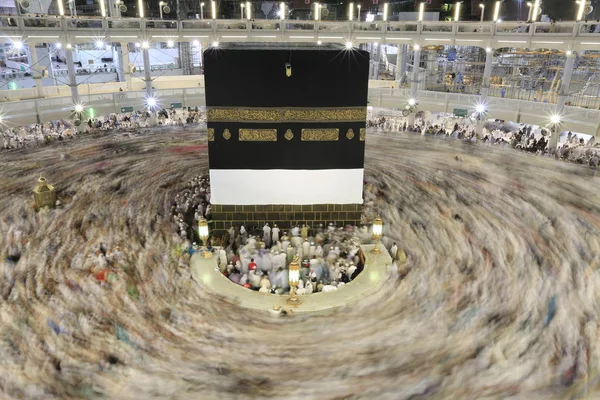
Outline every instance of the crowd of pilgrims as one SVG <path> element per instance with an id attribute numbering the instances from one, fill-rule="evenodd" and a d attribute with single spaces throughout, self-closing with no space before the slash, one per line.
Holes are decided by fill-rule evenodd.
<path id="1" fill-rule="evenodd" d="M 213 253 L 220 271 L 234 283 L 250 289 L 266 293 L 281 294 L 289 292 L 288 267 L 294 256 L 298 256 L 300 264 L 300 280 L 297 293 L 303 295 L 319 292 L 328 292 L 333 291 L 351 281 L 363 270 L 364 262 L 359 253 L 360 244 L 371 238 L 367 227 L 336 227 L 334 223 L 329 223 L 326 228 L 322 225 L 312 228 L 305 225 L 297 225 L 288 231 L 284 231 L 275 224 L 266 223 L 262 226 L 231 226 L 226 234 L 221 237 L 213 237 L 204 249 L 198 241 L 196 229 L 201 218 L 212 219 L 210 201 L 210 184 L 208 176 L 197 176 L 189 182 L 187 188 L 176 196 L 171 207 L 171 212 L 179 234 L 184 240 L 183 250 L 191 255 L 197 252 L 209 251 Z M 393 245 L 392 250 L 394 258 L 398 255 L 401 260 L 406 258 L 403 252 Z"/>
<path id="2" fill-rule="evenodd" d="M 15 127 L 10 127 L 6 125 L 0 125 L 0 150 L 7 150 L 34 147 L 51 143 L 55 141 L 69 140 L 74 139 L 83 134 L 134 129 L 148 127 L 150 120 L 150 114 L 145 110 L 128 113 L 114 113 L 82 121 L 83 127 L 82 132 L 78 134 L 78 128 L 72 120 L 61 120 Z M 157 112 L 157 124 L 182 126 L 186 124 L 194 124 L 206 122 L 206 114 L 195 108 L 190 107 L 181 109 L 162 109 Z"/>
<path id="3" fill-rule="evenodd" d="M 571 133 L 563 133 L 566 137 L 560 142 L 556 154 L 547 148 L 550 132 L 547 128 L 534 128 L 530 125 L 521 124 L 517 125 L 486 123 L 481 136 L 476 135 L 476 122 L 469 118 L 439 117 L 436 122 L 427 121 L 421 117 L 416 117 L 414 125 L 408 125 L 408 118 L 401 116 L 368 114 L 367 127 L 379 129 L 390 132 L 416 133 L 441 138 L 452 138 L 466 141 L 486 143 L 505 146 L 532 153 L 543 155 L 553 155 L 562 160 L 588 165 L 597 169 L 600 162 L 600 143 L 596 144 L 593 136 L 588 140 Z M 58 141 L 75 139 L 82 134 L 128 130 L 147 127 L 150 121 L 150 114 L 144 110 L 128 113 L 114 113 L 83 121 L 83 132 L 79 133 L 72 120 L 61 120 L 16 127 L 0 126 L 0 150 L 5 150 L 34 147 Z M 206 123 L 206 113 L 196 108 L 186 107 L 182 109 L 162 109 L 157 112 L 157 125 L 180 125 Z"/>
<path id="4" fill-rule="evenodd" d="M 564 140 L 560 141 L 556 153 L 552 152 L 547 148 L 551 130 L 544 128 L 535 128 L 527 124 L 512 125 L 497 123 L 486 123 L 480 137 L 476 133 L 477 123 L 468 118 L 458 118 L 446 117 L 440 118 L 435 122 L 426 121 L 422 118 L 416 118 L 414 126 L 409 125 L 406 117 L 400 116 L 389 116 L 368 115 L 367 126 L 391 132 L 402 132 L 419 134 L 446 139 L 450 138 L 472 142 L 479 142 L 509 147 L 515 149 L 540 155 L 554 156 L 561 160 L 587 165 L 597 169 L 600 162 L 600 143 L 596 143 L 593 136 L 587 140 L 570 132 L 563 133 Z"/>

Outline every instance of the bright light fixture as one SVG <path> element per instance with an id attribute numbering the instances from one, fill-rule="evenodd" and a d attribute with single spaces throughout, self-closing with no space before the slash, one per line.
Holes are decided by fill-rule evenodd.
<path id="1" fill-rule="evenodd" d="M 572 55 L 572 51 L 571 50 L 567 50 L 566 53 L 567 57 L 568 56 Z"/>
<path id="2" fill-rule="evenodd" d="M 408 104 L 411 106 L 415 106 L 416 104 L 416 99 L 412 98 L 411 97 L 408 101 Z"/>
<path id="3" fill-rule="evenodd" d="M 502 1 L 498 0 L 500 1 L 496 1 L 495 4 L 493 16 L 493 21 L 498 21 L 499 18 L 500 6 L 502 2 Z"/>
<path id="4" fill-rule="evenodd" d="M 55 46 L 55 48 L 59 49 L 62 48 L 62 44 L 60 43 L 56 43 Z"/>
<path id="5" fill-rule="evenodd" d="M 416 44 L 412 47 L 414 47 L 414 50 L 420 50 L 420 45 Z"/>
<path id="6" fill-rule="evenodd" d="M 322 45 L 322 41 L 320 40 L 318 40 L 317 43 L 317 45 Z"/>
<path id="7" fill-rule="evenodd" d="M 142 48 L 147 49 L 149 48 L 149 43 L 148 41 L 144 41 L 143 43 L 142 41 Z"/>
<path id="8" fill-rule="evenodd" d="M 419 4 L 418 21 L 422 22 L 424 17 L 425 4 L 426 3 L 422 2 Z"/>
<path id="9" fill-rule="evenodd" d="M 136 41 L 135 46 L 137 48 L 141 47 L 141 45 L 138 41 L 137 43 Z"/>
<path id="10" fill-rule="evenodd" d="M 101 49 L 104 48 L 105 45 L 103 40 L 96 40 L 95 45 L 95 46 L 97 49 Z"/>
<path id="11" fill-rule="evenodd" d="M 72 46 L 69 42 L 66 46 L 67 49 L 71 49 L 72 47 Z"/>
<path id="12" fill-rule="evenodd" d="M 482 104 L 477 104 L 475 108 L 477 113 L 479 113 L 480 114 L 485 112 L 485 106 Z"/>
<path id="13" fill-rule="evenodd" d="M 167 42 L 167 46 L 170 47 L 174 47 L 174 41 L 172 40 L 168 40 Z"/>
<path id="14" fill-rule="evenodd" d="M 155 98 L 153 97 L 148 97 L 146 100 L 146 102 L 147 106 L 151 109 L 155 107 L 157 103 Z"/>
<path id="15" fill-rule="evenodd" d="M 556 114 L 555 114 L 551 116 L 550 119 L 553 124 L 556 124 L 560 123 L 560 116 Z"/>
<path id="16" fill-rule="evenodd" d="M 487 47 L 486 50 L 487 53 L 489 53 L 493 50 L 489 47 Z"/>
<path id="17" fill-rule="evenodd" d="M 538 15 L 540 12 L 540 0 L 535 0 L 534 2 L 531 20 L 533 21 L 531 22 L 536 22 Z"/>
<path id="18" fill-rule="evenodd" d="M 585 7 L 587 2 L 584 0 L 579 0 L 581 1 L 576 1 L 577 4 L 579 4 L 576 21 L 580 21 L 583 19 Z"/>
<path id="19" fill-rule="evenodd" d="M 22 41 L 18 40 L 16 40 L 12 42 L 13 49 L 19 50 L 23 49 L 24 45 Z"/>
<path id="20" fill-rule="evenodd" d="M 217 47 L 219 46 L 219 42 L 217 41 L 215 41 L 212 43 L 212 47 Z"/>
<path id="21" fill-rule="evenodd" d="M 83 112 L 84 106 L 80 104 L 76 104 L 75 107 L 75 111 L 79 113 Z"/>
<path id="22" fill-rule="evenodd" d="M 457 2 L 455 5 L 455 13 L 454 18 L 455 22 L 458 22 L 460 17 L 460 11 L 461 3 L 463 2 Z"/>
<path id="23" fill-rule="evenodd" d="M 349 50 L 353 48 L 353 43 L 349 41 L 347 43 L 346 41 L 345 48 Z"/>

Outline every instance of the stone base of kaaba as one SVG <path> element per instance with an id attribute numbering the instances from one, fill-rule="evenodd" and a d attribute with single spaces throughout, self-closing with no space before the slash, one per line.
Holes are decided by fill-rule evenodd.
<path id="1" fill-rule="evenodd" d="M 212 204 L 212 227 L 213 235 L 219 236 L 227 231 L 231 226 L 238 227 L 243 225 L 250 234 L 262 232 L 262 228 L 267 222 L 272 228 L 275 223 L 284 231 L 292 228 L 296 225 L 308 224 L 312 233 L 320 223 L 325 229 L 332 221 L 337 227 L 351 225 L 361 226 L 362 204 L 325 204 L 303 205 L 222 205 Z"/>

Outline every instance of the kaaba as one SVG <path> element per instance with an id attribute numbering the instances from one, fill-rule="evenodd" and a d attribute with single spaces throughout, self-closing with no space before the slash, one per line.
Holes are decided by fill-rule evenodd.
<path id="1" fill-rule="evenodd" d="M 285 229 L 297 224 L 307 224 L 312 227 L 333 222 L 339 225 L 360 224 L 363 196 L 363 184 L 369 61 L 368 52 L 335 45 L 319 46 L 271 44 L 223 44 L 203 52 L 204 64 L 212 212 L 215 232 L 225 230 L 232 226 L 261 227 L 267 222 Z"/>

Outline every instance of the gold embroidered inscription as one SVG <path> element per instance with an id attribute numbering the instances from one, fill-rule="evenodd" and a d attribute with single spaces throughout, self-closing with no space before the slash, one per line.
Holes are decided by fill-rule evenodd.
<path id="1" fill-rule="evenodd" d="M 335 128 L 336 129 L 330 128 L 332 129 L 302 129 L 301 134 L 301 141 L 339 141 L 339 129 Z"/>
<path id="2" fill-rule="evenodd" d="M 209 122 L 251 122 L 255 123 L 266 122 L 326 122 L 349 121 L 364 122 L 366 119 L 366 107 L 334 108 L 237 108 L 208 108 L 207 113 L 207 118 Z"/>
<path id="3" fill-rule="evenodd" d="M 277 141 L 277 129 L 239 129 L 239 141 Z"/>
<path id="4" fill-rule="evenodd" d="M 346 134 L 347 139 L 349 139 L 349 140 L 353 139 L 355 135 L 353 129 L 349 129 Z"/>
<path id="5" fill-rule="evenodd" d="M 288 129 L 285 134 L 284 137 L 288 140 L 289 140 L 293 139 L 294 135 L 292 131 L 289 129 Z"/>
<path id="6" fill-rule="evenodd" d="M 366 137 L 366 128 L 360 128 L 360 132 L 359 137 L 360 135 L 360 141 L 365 141 Z"/>
<path id="7" fill-rule="evenodd" d="M 225 129 L 223 133 L 223 137 L 227 140 L 229 140 L 231 138 L 231 134 L 229 130 L 230 129 Z"/>
<path id="8" fill-rule="evenodd" d="M 208 128 L 208 141 L 214 141 L 214 128 Z"/>

